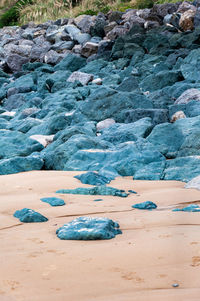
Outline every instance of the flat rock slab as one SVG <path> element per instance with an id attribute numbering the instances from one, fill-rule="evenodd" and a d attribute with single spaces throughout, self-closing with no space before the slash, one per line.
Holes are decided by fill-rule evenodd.
<path id="1" fill-rule="evenodd" d="M 145 202 L 133 205 L 132 208 L 134 208 L 144 210 L 150 210 L 158 208 L 156 207 L 158 206 L 154 203 L 150 201 L 147 201 Z"/>
<path id="2" fill-rule="evenodd" d="M 200 212 L 200 206 L 198 205 L 192 204 L 183 208 L 182 209 L 178 208 L 171 210 L 174 212 L 180 211 L 185 212 Z"/>
<path id="3" fill-rule="evenodd" d="M 27 223 L 28 223 L 45 222 L 49 220 L 44 216 L 37 212 L 31 209 L 25 208 L 21 209 L 23 210 L 18 210 L 12 215 L 17 218 L 22 222 Z"/>
<path id="4" fill-rule="evenodd" d="M 119 228 L 119 224 L 107 218 L 96 218 L 84 217 L 80 217 L 66 224 L 57 230 L 56 233 L 58 237 L 59 238 L 63 240 L 95 240 L 110 239 L 114 238 L 117 234 L 122 234 L 121 230 Z"/>
<path id="5" fill-rule="evenodd" d="M 56 193 L 65 194 L 72 194 L 89 195 L 109 195 L 121 197 L 127 197 L 128 195 L 124 190 L 120 190 L 112 187 L 100 186 L 95 186 L 97 187 L 87 188 L 83 188 L 69 189 L 65 189 L 57 190 Z"/>
<path id="6" fill-rule="evenodd" d="M 65 204 L 64 200 L 63 200 L 59 198 L 53 197 L 49 197 L 47 198 L 41 198 L 40 200 L 43 202 L 47 203 L 52 206 L 54 207 L 57 206 L 61 206 L 65 205 Z"/>

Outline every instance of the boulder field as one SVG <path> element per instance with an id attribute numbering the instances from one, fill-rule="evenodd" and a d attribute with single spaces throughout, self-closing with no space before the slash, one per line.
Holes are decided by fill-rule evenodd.
<path id="1" fill-rule="evenodd" d="M 124 13 L 118 12 L 110 12 L 106 15 L 100 13 L 96 16 L 80 16 L 76 18 L 51 21 L 38 25 L 30 23 L 21 27 L 8 27 L 0 30 L 0 175 L 33 170 L 74 170 L 98 171 L 101 176 L 111 179 L 117 176 L 131 176 L 135 179 L 154 180 L 174 180 L 189 181 L 200 174 L 200 7 L 200 1 L 155 5 L 152 9 L 128 10 Z"/>

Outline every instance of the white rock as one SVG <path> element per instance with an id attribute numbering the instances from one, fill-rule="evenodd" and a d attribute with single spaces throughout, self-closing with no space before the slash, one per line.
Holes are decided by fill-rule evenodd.
<path id="1" fill-rule="evenodd" d="M 98 79 L 95 79 L 91 82 L 94 84 L 98 85 L 102 85 L 102 79 L 100 78 L 96 78 Z"/>
<path id="2" fill-rule="evenodd" d="M 194 188 L 200 190 L 200 176 L 198 176 L 194 178 L 185 185 L 185 188 L 189 189 L 190 188 Z"/>
<path id="3" fill-rule="evenodd" d="M 55 135 L 33 135 L 31 136 L 30 137 L 30 138 L 37 141 L 45 147 L 49 144 L 52 143 L 54 136 Z"/>
<path id="4" fill-rule="evenodd" d="M 16 113 L 15 111 L 11 111 L 9 112 L 5 112 L 0 114 L 2 116 L 7 116 L 14 117 Z"/>
<path id="5" fill-rule="evenodd" d="M 96 128 L 97 132 L 98 132 L 106 128 L 108 128 L 112 125 L 115 124 L 115 120 L 113 119 L 106 119 L 97 123 Z"/>
<path id="6" fill-rule="evenodd" d="M 94 76 L 91 74 L 86 73 L 77 71 L 73 72 L 67 80 L 68 82 L 72 82 L 79 81 L 82 85 L 86 85 L 91 81 L 92 81 Z"/>
<path id="7" fill-rule="evenodd" d="M 183 111 L 178 111 L 172 115 L 170 122 L 172 123 L 179 119 L 187 118 L 186 117 L 186 116 Z"/>

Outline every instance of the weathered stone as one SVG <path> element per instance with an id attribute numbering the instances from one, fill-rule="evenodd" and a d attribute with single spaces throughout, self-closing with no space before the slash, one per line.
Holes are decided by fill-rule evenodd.
<path id="1" fill-rule="evenodd" d="M 44 163 L 42 159 L 36 156 L 32 156 L 34 155 L 27 157 L 12 157 L 8 159 L 4 159 L 0 160 L 0 175 L 13 174 L 21 172 L 29 171 L 34 170 L 41 170 L 43 166 Z"/>
<path id="2" fill-rule="evenodd" d="M 63 189 L 56 191 L 56 193 L 63 194 L 72 194 L 89 195 L 109 195 L 121 197 L 127 197 L 128 195 L 124 190 L 120 190 L 112 187 L 101 186 L 98 186 L 90 188 L 85 188 L 67 189 Z"/>
<path id="3" fill-rule="evenodd" d="M 196 189 L 200 190 L 200 175 L 190 180 L 184 187 L 190 189 Z"/>
<path id="4" fill-rule="evenodd" d="M 97 131 L 98 132 L 99 132 L 104 129 L 109 127 L 114 124 L 115 124 L 115 120 L 113 119 L 106 119 L 104 120 L 103 120 L 97 123 L 96 127 Z"/>
<path id="5" fill-rule="evenodd" d="M 81 181 L 81 183 L 85 184 L 94 185 L 103 185 L 108 184 L 110 183 L 110 179 L 107 178 L 94 172 L 88 172 L 80 175 L 78 175 L 74 177 Z"/>
<path id="6" fill-rule="evenodd" d="M 193 89 L 189 89 L 184 92 L 176 99 L 175 104 L 186 104 L 191 101 L 193 100 L 197 100 L 200 101 L 200 90 L 192 88 Z"/>
<path id="7" fill-rule="evenodd" d="M 53 142 L 54 136 L 55 135 L 33 135 L 29 137 L 29 138 L 37 141 L 45 147 L 48 147 L 46 146 Z"/>
<path id="8" fill-rule="evenodd" d="M 140 203 L 133 205 L 132 204 L 132 208 L 134 208 L 144 210 L 150 210 L 158 208 L 156 207 L 158 206 L 154 203 L 150 201 L 145 201 L 147 202 Z"/>
<path id="9" fill-rule="evenodd" d="M 42 198 L 40 199 L 41 201 L 49 204 L 54 207 L 57 206 L 61 206 L 65 205 L 65 204 L 64 200 L 60 199 L 61 198 L 52 197 L 48 197 L 46 198 Z"/>
<path id="10" fill-rule="evenodd" d="M 27 223 L 44 222 L 48 221 L 48 219 L 44 216 L 37 212 L 31 209 L 25 208 L 21 210 L 18 210 L 12 215 L 17 218 L 22 222 Z"/>
<path id="11" fill-rule="evenodd" d="M 122 233 L 120 229 L 119 228 L 119 224 L 107 218 L 96 218 L 84 217 L 80 217 L 76 219 L 63 226 L 56 231 L 57 237 L 63 240 L 91 240 L 110 239 L 114 238 L 117 234 L 121 234 Z"/>
<path id="12" fill-rule="evenodd" d="M 194 28 L 194 17 L 196 13 L 196 11 L 191 9 L 186 11 L 181 15 L 179 23 L 179 25 L 184 31 L 191 30 Z"/>
<path id="13" fill-rule="evenodd" d="M 183 118 L 187 118 L 186 117 L 183 111 L 177 111 L 177 112 L 173 114 L 170 120 L 171 123 L 173 123 L 178 120 Z"/>
<path id="14" fill-rule="evenodd" d="M 200 174 L 200 157 L 198 156 L 190 156 L 186 157 L 178 158 L 171 160 L 167 160 L 166 166 L 162 177 L 165 180 L 176 180 L 186 182 L 190 181 L 192 179 Z"/>
<path id="15" fill-rule="evenodd" d="M 98 44 L 96 43 L 88 42 L 85 44 L 84 45 L 81 50 L 81 55 L 87 58 L 92 55 L 97 53 L 98 49 Z"/>
<path id="16" fill-rule="evenodd" d="M 180 208 L 173 209 L 172 211 L 175 212 L 179 211 L 186 212 L 200 212 L 200 206 L 198 205 L 192 204 L 190 205 L 189 205 L 185 207 L 180 209 Z"/>
<path id="17" fill-rule="evenodd" d="M 79 81 L 82 85 L 86 85 L 91 81 L 93 80 L 93 76 L 94 75 L 85 73 L 78 71 L 74 72 L 73 72 L 67 80 L 68 82 L 72 82 L 72 83 L 76 81 Z"/>

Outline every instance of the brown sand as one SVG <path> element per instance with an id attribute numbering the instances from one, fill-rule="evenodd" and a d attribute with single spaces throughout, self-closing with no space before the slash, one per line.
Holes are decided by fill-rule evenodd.
<path id="1" fill-rule="evenodd" d="M 186 301 L 200 300 L 200 213 L 171 212 L 172 208 L 192 202 L 200 203 L 200 191 L 189 189 L 184 189 L 184 183 L 173 181 L 133 181 L 131 177 L 119 178 L 112 182 L 110 186 L 123 189 L 132 189 L 137 191 L 138 195 L 132 194 L 126 198 L 103 196 L 60 195 L 54 193 L 57 189 L 83 187 L 88 187 L 72 177 L 80 172 L 42 171 L 0 176 L 0 301 L 148 301 Z M 55 234 L 56 229 L 79 215 L 100 216 L 108 217 L 119 223 L 123 233 L 112 240 L 96 241 L 60 241 Z M 25 207 L 34 209 L 48 217 L 49 221 L 45 223 L 23 224 L 12 216 L 15 211 Z M 157 211 L 143 211 L 131 209 L 131 205 L 147 200 L 154 201 L 158 206 Z M 40 197 L 60 196 L 66 201 L 67 205 L 62 207 L 53 207 L 40 201 Z M 103 198 L 103 202 L 92 202 L 98 198 Z M 175 283 L 179 283 L 178 289 L 171 286 Z"/>

